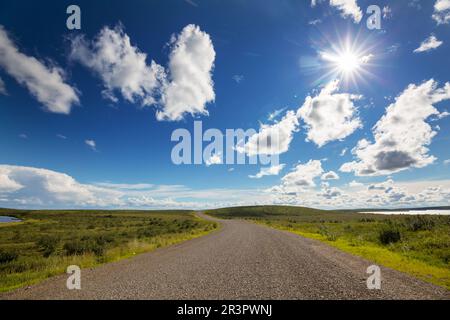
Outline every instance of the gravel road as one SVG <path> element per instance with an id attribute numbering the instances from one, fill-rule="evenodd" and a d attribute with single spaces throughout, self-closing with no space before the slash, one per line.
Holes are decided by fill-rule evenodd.
<path id="1" fill-rule="evenodd" d="M 226 221 L 215 219 L 199 214 L 204 218 L 220 221 L 222 229 L 206 236 L 124 260 L 95 268 L 82 270 L 81 290 L 69 291 L 65 286 L 67 275 L 58 276 L 31 287 L 0 295 L 0 299 L 450 299 L 450 291 L 421 281 L 407 275 L 382 267 L 382 289 L 374 291 L 366 288 L 366 268 L 373 264 L 363 259 L 344 253 L 317 241 L 303 238 L 293 234 L 237 220 Z"/>

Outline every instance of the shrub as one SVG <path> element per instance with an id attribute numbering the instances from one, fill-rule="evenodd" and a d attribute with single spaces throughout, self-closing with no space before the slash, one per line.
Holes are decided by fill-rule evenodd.
<path id="1" fill-rule="evenodd" d="M 432 230 L 435 226 L 435 221 L 430 218 L 423 216 L 415 216 L 411 217 L 406 218 L 406 226 L 409 231 L 414 231 L 428 230 Z"/>
<path id="2" fill-rule="evenodd" d="M 329 241 L 333 241 L 333 242 L 337 240 L 338 239 L 338 235 L 334 232 L 333 232 L 327 228 L 328 227 L 322 225 L 322 226 L 319 227 L 319 234 L 320 234 L 325 237 Z"/>
<path id="3" fill-rule="evenodd" d="M 60 241 L 58 237 L 52 236 L 45 236 L 40 238 L 37 242 L 39 249 L 43 254 L 44 257 L 48 257 L 55 252 L 58 245 Z"/>
<path id="4" fill-rule="evenodd" d="M 18 258 L 18 256 L 17 252 L 13 251 L 9 251 L 1 250 L 0 253 L 0 264 L 4 264 L 9 262 L 14 261 Z"/>
<path id="5" fill-rule="evenodd" d="M 67 255 L 81 255 L 87 253 L 93 253 L 98 256 L 100 256 L 104 255 L 105 251 L 105 246 L 94 241 L 90 240 L 80 241 L 82 240 L 72 240 L 74 241 L 69 241 L 64 244 L 63 248 L 65 251 Z"/>
<path id="6" fill-rule="evenodd" d="M 397 229 L 384 229 L 380 231 L 378 237 L 380 241 L 383 245 L 387 245 L 392 243 L 396 243 L 400 241 L 401 239 L 401 234 L 399 230 Z"/>

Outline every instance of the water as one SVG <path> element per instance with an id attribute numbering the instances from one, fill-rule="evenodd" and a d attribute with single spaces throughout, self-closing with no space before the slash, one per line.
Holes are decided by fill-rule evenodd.
<path id="1" fill-rule="evenodd" d="M 16 222 L 20 222 L 21 220 L 14 217 L 4 216 L 0 216 L 0 223 L 5 223 Z"/>
<path id="2" fill-rule="evenodd" d="M 361 213 L 373 214 L 394 215 L 450 215 L 450 210 L 403 210 L 399 211 L 385 211 L 363 212 Z"/>

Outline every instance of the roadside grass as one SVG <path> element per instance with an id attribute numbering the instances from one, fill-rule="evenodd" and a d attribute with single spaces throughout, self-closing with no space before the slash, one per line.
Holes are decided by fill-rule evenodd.
<path id="1" fill-rule="evenodd" d="M 8 291 L 39 282 L 49 277 L 64 273 L 68 265 L 77 265 L 83 268 L 90 268 L 106 263 L 132 257 L 138 254 L 151 251 L 158 248 L 172 245 L 207 234 L 218 227 L 217 223 L 203 220 L 188 211 L 32 211 L 6 210 L 0 209 L 0 215 L 14 216 L 24 221 L 2 224 L 0 230 L 0 292 Z"/>
<path id="2" fill-rule="evenodd" d="M 349 211 L 324 211 L 306 208 L 269 206 L 270 207 L 250 207 L 221 209 L 208 211 L 207 213 L 222 218 L 238 218 L 250 220 L 274 228 L 295 233 L 301 236 L 321 241 L 341 250 L 364 258 L 376 263 L 414 276 L 428 282 L 445 287 L 450 290 L 450 216 L 424 216 L 380 215 L 366 214 Z"/>

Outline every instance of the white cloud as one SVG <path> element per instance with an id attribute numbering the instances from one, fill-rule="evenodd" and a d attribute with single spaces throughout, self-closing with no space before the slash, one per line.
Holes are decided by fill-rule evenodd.
<path id="1" fill-rule="evenodd" d="M 392 9 L 388 6 L 384 6 L 383 9 L 383 18 L 386 19 L 390 19 L 392 16 Z"/>
<path id="2" fill-rule="evenodd" d="M 284 176 L 281 180 L 282 183 L 280 187 L 283 191 L 287 193 L 296 192 L 305 188 L 311 188 L 316 186 L 315 182 L 314 180 L 319 177 L 324 173 L 320 160 L 311 160 L 305 164 L 298 164 L 291 172 Z"/>
<path id="3" fill-rule="evenodd" d="M 32 56 L 28 56 L 20 52 L 18 48 L 10 38 L 3 26 L 0 25 L 0 67 L 2 68 L 21 85 L 27 88 L 30 93 L 41 103 L 44 105 L 46 111 L 63 114 L 69 114 L 73 105 L 78 104 L 79 100 L 76 90 L 64 82 L 64 73 L 62 69 L 54 65 L 47 66 Z"/>
<path id="4" fill-rule="evenodd" d="M 281 164 L 277 165 L 274 165 L 270 167 L 265 168 L 261 168 L 260 172 L 255 175 L 250 175 L 249 177 L 253 179 L 259 179 L 265 176 L 274 176 L 279 175 L 285 166 L 285 164 Z"/>
<path id="5" fill-rule="evenodd" d="M 444 165 L 449 165 L 450 163 L 450 159 L 445 160 L 443 161 Z"/>
<path id="6" fill-rule="evenodd" d="M 268 119 L 269 121 L 273 121 L 279 117 L 277 116 L 280 116 L 286 108 L 281 108 L 283 109 L 278 109 L 272 112 L 268 115 Z"/>
<path id="7" fill-rule="evenodd" d="M 434 11 L 433 18 L 438 24 L 446 24 L 450 22 L 450 0 L 437 0 L 435 3 L 434 7 Z"/>
<path id="8" fill-rule="evenodd" d="M 351 17 L 354 21 L 355 23 L 359 23 L 361 20 L 363 16 L 362 10 L 361 9 L 358 5 L 356 0 L 330 0 L 330 5 L 335 7 L 339 10 L 341 11 L 341 15 L 344 17 Z"/>
<path id="9" fill-rule="evenodd" d="M 165 84 L 161 99 L 161 103 L 162 109 L 157 111 L 157 119 L 174 121 L 182 119 L 185 114 L 203 114 L 207 115 L 206 104 L 215 100 L 214 84 L 212 78 L 212 74 L 216 54 L 210 36 L 206 33 L 201 31 L 199 27 L 191 24 L 185 27 L 178 36 L 173 36 L 171 42 L 172 50 L 169 59 L 168 75 L 169 83 Z"/>
<path id="10" fill-rule="evenodd" d="M 250 205 L 297 205 L 327 209 L 362 208 L 371 207 L 375 208 L 398 207 L 440 206 L 447 205 L 450 200 L 450 180 L 431 181 L 395 182 L 391 179 L 373 186 L 355 183 L 348 187 L 330 188 L 327 183 L 322 183 L 319 190 L 315 186 L 314 180 L 319 178 L 321 166 L 311 160 L 308 164 L 298 167 L 292 173 L 299 171 L 296 176 L 290 176 L 284 180 L 289 189 L 283 186 L 274 187 L 269 190 L 251 189 L 199 189 L 195 190 L 179 185 L 156 185 L 145 183 L 102 183 L 88 184 L 79 182 L 69 175 L 49 170 L 27 167 L 0 165 L 0 202 L 4 207 L 19 208 L 38 208 L 42 209 L 61 208 L 156 209 L 168 208 L 177 209 L 197 209 Z M 307 177 L 309 182 L 301 182 L 302 177 Z"/>
<path id="11" fill-rule="evenodd" d="M 360 187 L 364 186 L 364 184 L 356 181 L 354 180 L 352 181 L 348 184 L 349 186 L 349 187 L 353 188 Z"/>
<path id="12" fill-rule="evenodd" d="M 365 139 L 360 140 L 352 152 L 358 160 L 343 164 L 340 170 L 344 172 L 353 172 L 359 176 L 367 176 L 386 175 L 412 168 L 422 168 L 431 164 L 437 159 L 429 153 L 427 146 L 431 144 L 432 138 L 438 133 L 425 121 L 432 116 L 440 116 L 439 112 L 433 105 L 442 101 L 450 99 L 450 83 L 446 83 L 444 87 L 438 88 L 437 83 L 432 79 L 420 85 L 410 84 L 396 99 L 394 103 L 387 107 L 385 114 L 377 123 L 373 129 L 374 141 L 373 143 Z"/>
<path id="13" fill-rule="evenodd" d="M 217 165 L 222 164 L 222 158 L 220 154 L 212 154 L 209 159 L 206 160 L 206 166 Z"/>
<path id="14" fill-rule="evenodd" d="M 324 199 L 331 200 L 342 196 L 342 192 L 340 189 L 333 187 L 331 188 L 327 185 L 323 185 L 323 187 L 321 193 L 319 193 L 319 196 L 323 197 Z"/>
<path id="15" fill-rule="evenodd" d="M 307 132 L 307 140 L 312 141 L 321 147 L 332 141 L 338 140 L 342 140 L 350 135 L 357 129 L 362 127 L 361 122 L 357 115 L 357 108 L 354 104 L 354 100 L 360 99 L 360 96 L 344 93 L 336 93 L 339 89 L 339 81 L 335 80 L 327 84 L 316 97 L 308 96 L 303 105 L 297 112 L 297 116 L 305 121 Z"/>
<path id="16" fill-rule="evenodd" d="M 8 197 L 12 203 L 23 204 L 38 205 L 45 204 L 49 205 L 53 204 L 70 205 L 76 203 L 88 205 L 96 203 L 96 199 L 90 187 L 78 183 L 71 177 L 67 175 L 48 170 L 35 168 L 3 165 L 0 165 L 0 193 L 6 187 L 10 186 Z"/>
<path id="17" fill-rule="evenodd" d="M 9 172 L 6 167 L 2 166 L 0 166 L 0 193 L 6 193 L 13 192 L 19 190 L 24 187 L 21 184 L 16 181 L 11 179 L 9 176 Z"/>
<path id="18" fill-rule="evenodd" d="M 293 138 L 293 134 L 298 131 L 298 127 L 299 123 L 294 111 L 288 111 L 284 117 L 280 120 L 271 125 L 262 124 L 259 132 L 250 137 L 247 143 L 242 147 L 237 147 L 238 152 L 246 152 L 249 156 L 260 155 L 278 155 L 287 152 L 289 149 L 290 144 Z"/>
<path id="19" fill-rule="evenodd" d="M 129 36 L 124 31 L 120 25 L 112 29 L 106 26 L 102 29 L 93 41 L 87 41 L 84 36 L 77 36 L 72 39 L 70 56 L 74 60 L 79 62 L 89 68 L 102 79 L 105 89 L 102 95 L 116 103 L 118 99 L 113 92 L 119 90 L 124 99 L 132 103 L 138 102 L 143 106 L 153 105 L 156 102 L 154 96 L 161 86 L 161 82 L 165 76 L 163 68 L 153 61 L 147 66 L 147 55 L 131 44 Z"/>
<path id="20" fill-rule="evenodd" d="M 434 35 L 432 35 L 429 37 L 421 43 L 420 47 L 414 50 L 414 53 L 420 53 L 425 52 L 436 49 L 436 48 L 440 47 L 443 43 L 443 42 L 438 40 Z"/>
<path id="21" fill-rule="evenodd" d="M 270 196 L 273 203 L 330 209 L 382 208 L 428 207 L 431 206 L 443 206 L 447 205 L 450 198 L 450 180 L 430 181 L 395 182 L 391 179 L 383 182 L 369 185 L 354 181 L 348 184 L 338 188 L 330 188 L 329 183 L 322 183 L 319 190 L 316 188 L 300 188 L 295 191 L 287 192 L 287 190 L 279 186 L 266 190 L 268 196 Z"/>
<path id="22" fill-rule="evenodd" d="M 338 180 L 340 179 L 339 175 L 335 172 L 334 171 L 330 171 L 328 172 L 323 174 L 321 178 L 321 180 L 327 181 L 330 180 Z"/>
<path id="23" fill-rule="evenodd" d="M 87 41 L 83 35 L 72 38 L 71 51 L 71 58 L 89 68 L 102 79 L 105 89 L 102 93 L 104 97 L 114 102 L 118 101 L 114 91 L 119 91 L 124 99 L 131 103 L 138 103 L 142 106 L 154 106 L 158 107 L 156 114 L 157 120 L 164 120 L 175 121 L 182 120 L 185 115 L 208 114 L 206 104 L 214 101 L 215 97 L 212 78 L 215 56 L 215 52 L 210 36 L 195 25 L 187 25 L 179 35 L 173 35 L 170 43 L 171 49 L 167 71 L 153 60 L 147 65 L 147 54 L 141 52 L 137 46 L 132 45 L 129 36 L 124 32 L 123 27 L 119 25 L 113 29 L 106 27 L 102 29 L 93 41 Z"/>
<path id="24" fill-rule="evenodd" d="M 321 19 L 315 19 L 310 21 L 309 20 L 308 24 L 311 25 L 315 26 L 323 22 L 322 21 Z"/>
<path id="25" fill-rule="evenodd" d="M 347 154 L 348 148 L 344 148 L 344 150 L 343 148 L 340 154 L 341 157 L 345 156 Z"/>
<path id="26" fill-rule="evenodd" d="M 85 208 L 164 209 L 199 209 L 261 203 L 267 203 L 267 195 L 263 194 L 261 190 L 231 189 L 217 189 L 193 190 L 184 186 L 176 185 L 156 185 L 143 183 L 131 184 L 124 183 L 120 184 L 106 183 L 87 184 L 78 182 L 72 177 L 66 174 L 50 170 L 28 167 L 0 165 L 0 202 L 2 206 L 14 208 L 57 208 L 61 209 L 68 208 Z"/>
<path id="27" fill-rule="evenodd" d="M 356 0 L 329 0 L 330 7 L 331 6 L 338 8 L 337 9 L 341 11 L 341 16 L 345 18 L 350 17 L 354 20 L 355 23 L 359 23 L 363 17 L 363 13 L 361 9 L 358 5 Z M 323 0 L 312 0 L 311 2 L 311 6 L 313 7 L 319 2 L 325 1 Z"/>
<path id="28" fill-rule="evenodd" d="M 85 140 L 85 144 L 91 148 L 92 150 L 96 151 L 96 142 L 93 140 Z"/>
<path id="29" fill-rule="evenodd" d="M 367 64 L 376 56 L 373 54 L 368 54 L 366 55 L 361 57 L 359 60 L 361 64 Z"/>

